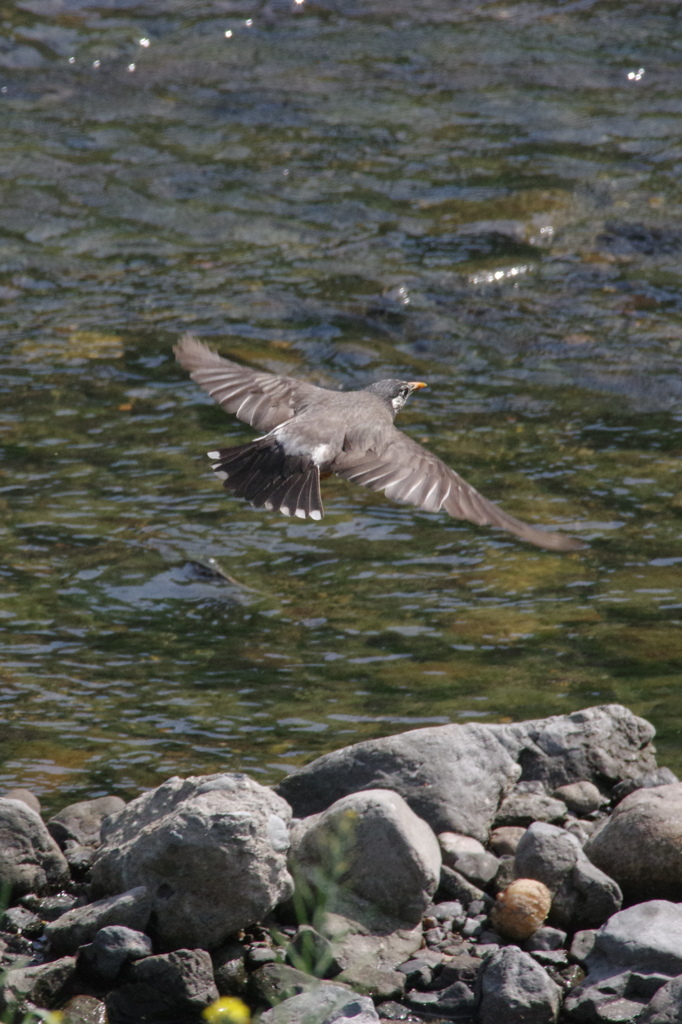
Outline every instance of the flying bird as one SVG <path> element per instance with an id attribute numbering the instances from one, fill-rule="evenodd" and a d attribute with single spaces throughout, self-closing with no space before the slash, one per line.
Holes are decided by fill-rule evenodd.
<path id="1" fill-rule="evenodd" d="M 441 460 L 395 427 L 394 418 L 413 392 L 426 386 L 422 381 L 381 380 L 357 391 L 335 391 L 293 378 L 253 370 L 220 356 L 191 334 L 184 335 L 174 349 L 177 360 L 219 405 L 263 434 L 251 442 L 209 452 L 213 470 L 228 491 L 249 501 L 253 507 L 280 511 L 285 515 L 320 520 L 324 514 L 319 485 L 321 474 L 334 474 L 384 494 L 392 500 L 408 503 L 433 513 L 443 509 L 452 517 L 505 530 L 536 546 L 558 551 L 573 551 L 584 547 L 582 542 L 565 534 L 549 532 L 516 519 L 483 496 Z"/>

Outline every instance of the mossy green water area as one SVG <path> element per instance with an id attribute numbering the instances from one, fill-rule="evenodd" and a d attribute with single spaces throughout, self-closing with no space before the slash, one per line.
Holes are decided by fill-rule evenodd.
<path id="1" fill-rule="evenodd" d="M 682 771 L 682 377 L 682 11 L 678 3 L 431 0 L 323 0 L 316 2 L 26 0 L 0 7 L 0 346 L 2 646 L 0 785 L 32 786 L 49 808 L 110 791 L 129 797 L 171 775 L 240 769 L 267 783 L 328 749 L 421 725 L 538 717 L 617 700 L 656 723 L 661 762 Z M 569 556 L 533 549 L 508 536 L 403 506 L 333 478 L 323 483 L 326 516 L 321 524 L 284 519 L 227 497 L 211 473 L 205 451 L 254 436 L 210 402 L 174 363 L 171 344 L 187 328 L 237 360 L 328 386 L 359 387 L 386 376 L 429 382 L 401 414 L 400 425 L 514 515 L 582 536 L 589 547 Z"/>

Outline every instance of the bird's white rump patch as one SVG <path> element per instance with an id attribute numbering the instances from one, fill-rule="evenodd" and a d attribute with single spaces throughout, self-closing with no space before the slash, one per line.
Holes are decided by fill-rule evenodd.
<path id="1" fill-rule="evenodd" d="M 326 443 L 324 443 L 316 446 L 310 450 L 310 456 L 314 464 L 319 467 L 324 465 L 330 458 L 332 451 L 332 446 Z"/>

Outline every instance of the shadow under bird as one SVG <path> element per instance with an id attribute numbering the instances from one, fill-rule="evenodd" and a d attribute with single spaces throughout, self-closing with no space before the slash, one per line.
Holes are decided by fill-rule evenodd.
<path id="1" fill-rule="evenodd" d="M 174 349 L 177 360 L 206 392 L 227 411 L 264 434 L 249 443 L 209 452 L 212 468 L 227 490 L 249 501 L 253 507 L 279 511 L 286 515 L 319 520 L 324 516 L 320 490 L 320 475 L 331 473 L 384 494 L 392 500 L 412 504 L 429 512 L 445 511 L 454 518 L 502 529 L 536 546 L 558 551 L 575 551 L 585 546 L 581 541 L 567 535 L 544 530 L 522 522 L 489 501 L 445 463 L 393 426 L 395 417 L 413 391 L 427 386 L 421 382 L 381 380 L 357 391 L 331 391 L 294 378 L 257 371 L 221 357 L 191 334 L 184 335 Z"/>

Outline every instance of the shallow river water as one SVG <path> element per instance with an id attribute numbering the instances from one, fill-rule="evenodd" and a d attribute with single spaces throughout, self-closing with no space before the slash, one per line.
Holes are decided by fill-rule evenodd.
<path id="1" fill-rule="evenodd" d="M 326 750 L 427 723 L 517 720 L 618 700 L 657 724 L 661 762 L 682 771 L 682 413 L 682 8 L 678 2 L 355 0 L 292 3 L 26 0 L 0 7 L 0 507 L 1 635 L 0 786 L 31 786 L 49 807 L 111 791 L 129 797 L 171 775 L 242 769 L 267 783 Z M 254 436 L 209 401 L 172 360 L 171 344 L 187 328 L 238 360 L 329 386 L 359 387 L 387 375 L 429 382 L 402 413 L 400 424 L 512 513 L 530 521 L 567 528 L 590 544 L 571 556 L 536 550 L 505 535 L 399 505 L 333 478 L 322 486 L 327 516 L 317 525 L 257 511 L 223 494 L 210 471 L 205 451 Z"/>

